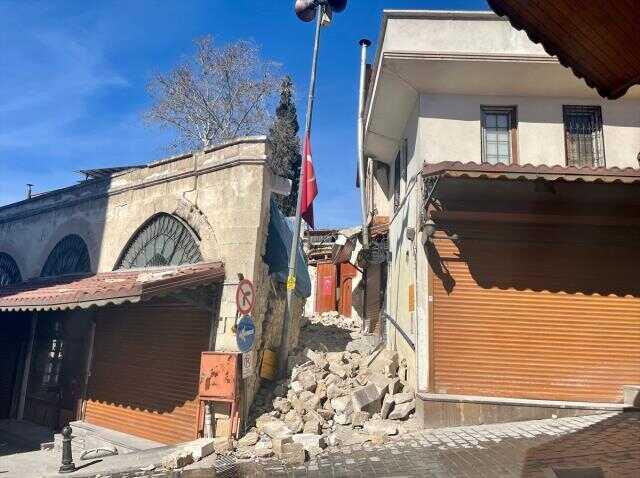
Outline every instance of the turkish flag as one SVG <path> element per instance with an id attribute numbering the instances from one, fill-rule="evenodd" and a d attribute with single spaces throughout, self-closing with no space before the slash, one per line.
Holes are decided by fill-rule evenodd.
<path id="1" fill-rule="evenodd" d="M 302 217 L 313 230 L 314 226 L 313 202 L 318 193 L 318 189 L 313 165 L 310 141 L 308 133 L 305 138 L 304 146 L 303 169 L 302 181 L 303 180 L 301 208 L 301 213 Z"/>

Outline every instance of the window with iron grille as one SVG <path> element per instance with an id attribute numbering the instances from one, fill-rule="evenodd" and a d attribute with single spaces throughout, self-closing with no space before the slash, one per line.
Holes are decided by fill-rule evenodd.
<path id="1" fill-rule="evenodd" d="M 605 156 L 602 126 L 601 106 L 563 105 L 563 111 L 565 134 L 566 158 L 568 166 L 581 167 L 596 167 L 605 166 Z"/>
<path id="2" fill-rule="evenodd" d="M 517 111 L 515 106 L 481 106 L 482 126 L 482 162 L 492 164 L 512 164 L 517 163 Z"/>
<path id="3" fill-rule="evenodd" d="M 150 218 L 134 235 L 125 248 L 117 264 L 115 269 L 124 269 L 169 266 L 198 263 L 203 260 L 201 253 L 199 240 L 195 234 L 183 221 L 176 217 L 165 213 L 160 213 Z"/>
<path id="4" fill-rule="evenodd" d="M 21 275 L 17 265 L 11 256 L 5 253 L 0 253 L 0 287 L 6 286 L 11 284 L 16 283 L 21 281 Z"/>
<path id="5" fill-rule="evenodd" d="M 41 277 L 49 277 L 70 274 L 89 273 L 91 270 L 89 253 L 86 244 L 82 238 L 75 234 L 71 234 L 60 240 L 51 252 L 46 261 L 41 272 Z"/>

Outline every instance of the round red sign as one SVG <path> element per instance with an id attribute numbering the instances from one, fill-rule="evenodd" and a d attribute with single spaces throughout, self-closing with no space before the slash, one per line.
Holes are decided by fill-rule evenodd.
<path id="1" fill-rule="evenodd" d="M 236 293 L 236 302 L 238 311 L 242 314 L 249 314 L 252 310 L 255 304 L 256 296 L 254 287 L 251 281 L 247 279 L 243 279 L 238 285 Z"/>

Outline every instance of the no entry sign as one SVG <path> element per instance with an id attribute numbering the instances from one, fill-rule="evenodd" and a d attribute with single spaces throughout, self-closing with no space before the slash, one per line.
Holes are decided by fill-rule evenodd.
<path id="1" fill-rule="evenodd" d="M 252 310 L 255 304 L 256 296 L 254 287 L 251 281 L 247 279 L 243 279 L 238 285 L 236 293 L 236 302 L 238 311 L 243 315 L 249 314 Z"/>

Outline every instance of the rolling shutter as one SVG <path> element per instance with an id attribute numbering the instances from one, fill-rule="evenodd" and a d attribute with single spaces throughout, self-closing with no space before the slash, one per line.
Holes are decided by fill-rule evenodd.
<path id="1" fill-rule="evenodd" d="M 621 402 L 623 384 L 640 384 L 640 299 L 638 277 L 634 272 L 640 262 L 640 256 L 635 248 L 614 243 L 609 247 L 585 243 L 566 244 L 509 240 L 508 231 L 493 230 L 492 239 L 475 238 L 455 241 L 439 239 L 434 242 L 442 264 L 435 267 L 433 280 L 434 306 L 434 387 L 436 393 L 593 402 Z M 532 230 L 529 237 L 541 236 Z"/>
<path id="2" fill-rule="evenodd" d="M 210 316 L 205 312 L 184 305 L 176 306 L 165 304 L 161 306 L 135 305 L 100 310 L 96 323 L 95 340 L 92 371 L 86 404 L 85 420 L 90 423 L 162 443 L 171 444 L 194 440 L 197 410 L 197 393 L 201 352 L 207 349 L 209 336 Z"/>

